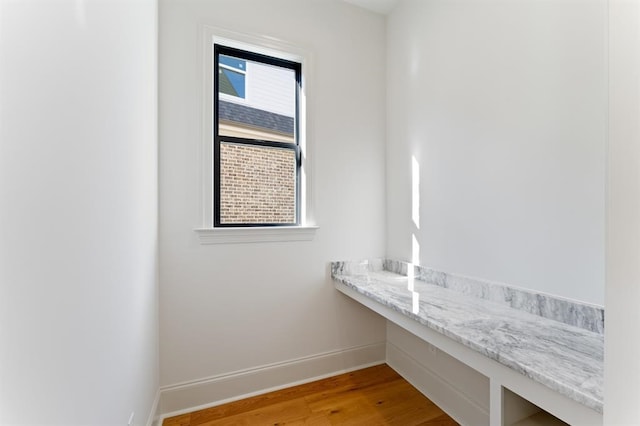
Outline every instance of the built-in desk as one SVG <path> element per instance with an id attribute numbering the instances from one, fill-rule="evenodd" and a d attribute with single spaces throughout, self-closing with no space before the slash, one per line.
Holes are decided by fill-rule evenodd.
<path id="1" fill-rule="evenodd" d="M 397 261 L 375 260 L 355 262 L 333 262 L 332 276 L 338 290 L 373 310 L 399 326 L 489 378 L 490 399 L 489 422 L 492 426 L 512 425 L 536 411 L 531 409 L 531 403 L 567 423 L 581 426 L 602 424 L 603 396 L 603 344 L 604 314 L 601 308 L 533 293 L 512 287 L 438 272 Z"/>

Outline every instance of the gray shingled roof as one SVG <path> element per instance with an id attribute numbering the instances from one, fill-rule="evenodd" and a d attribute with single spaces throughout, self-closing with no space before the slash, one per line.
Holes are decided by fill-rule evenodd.
<path id="1" fill-rule="evenodd" d="M 286 134 L 289 135 L 294 135 L 294 118 L 246 106 L 220 100 L 218 101 L 218 115 L 219 119 L 231 122 L 235 122 L 250 126 Z"/>

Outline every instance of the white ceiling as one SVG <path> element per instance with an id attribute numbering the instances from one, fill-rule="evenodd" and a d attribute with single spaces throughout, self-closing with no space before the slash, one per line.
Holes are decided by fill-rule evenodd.
<path id="1" fill-rule="evenodd" d="M 343 0 L 347 2 L 361 7 L 381 14 L 388 14 L 395 6 L 400 0 Z"/>

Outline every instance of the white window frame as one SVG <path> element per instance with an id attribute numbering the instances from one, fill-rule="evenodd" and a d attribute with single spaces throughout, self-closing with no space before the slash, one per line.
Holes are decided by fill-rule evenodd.
<path id="1" fill-rule="evenodd" d="M 310 73 L 312 60 L 308 52 L 296 46 L 270 37 L 242 34 L 209 26 L 203 25 L 200 31 L 201 48 L 199 56 L 200 68 L 202 72 L 200 90 L 202 101 L 201 106 L 202 116 L 200 158 L 200 194 L 199 207 L 200 225 L 194 229 L 201 244 L 295 241 L 308 241 L 313 239 L 318 228 L 315 221 L 314 210 L 313 172 L 312 161 L 313 157 L 309 116 Z M 302 153 L 302 162 L 300 172 L 300 225 L 293 226 L 235 227 L 215 228 L 213 218 L 214 214 L 213 121 L 215 110 L 213 99 L 213 48 L 213 44 L 217 44 L 301 63 L 302 90 L 300 94 L 299 111 L 299 143 Z"/>

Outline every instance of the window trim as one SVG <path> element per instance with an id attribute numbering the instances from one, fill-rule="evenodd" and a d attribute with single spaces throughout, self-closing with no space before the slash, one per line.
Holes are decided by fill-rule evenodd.
<path id="1" fill-rule="evenodd" d="M 292 241 L 307 241 L 312 240 L 318 227 L 316 223 L 315 210 L 313 135 L 313 124 L 309 119 L 314 106 L 310 101 L 313 90 L 312 82 L 313 58 L 309 52 L 297 46 L 270 37 L 238 33 L 202 24 L 199 29 L 200 46 L 198 58 L 201 75 L 199 82 L 201 121 L 199 159 L 199 196 L 198 211 L 199 223 L 194 229 L 201 244 Z M 298 124 L 299 135 L 298 142 L 303 154 L 301 160 L 299 184 L 300 199 L 298 204 L 300 209 L 299 222 L 297 226 L 255 227 L 214 227 L 213 158 L 213 141 L 214 93 L 212 73 L 213 69 L 213 44 L 218 44 L 301 63 L 301 77 L 303 90 L 299 93 Z"/>
<path id="2" fill-rule="evenodd" d="M 213 93 L 214 115 L 213 119 L 214 149 L 213 159 L 214 163 L 214 228 L 245 227 L 255 227 L 296 226 L 300 225 L 300 173 L 302 152 L 299 143 L 299 110 L 301 86 L 301 63 L 293 61 L 235 48 L 214 42 L 213 71 L 214 82 Z M 294 139 L 293 143 L 279 142 L 275 140 L 264 140 L 224 136 L 220 135 L 219 117 L 215 110 L 215 106 L 219 104 L 219 63 L 217 59 L 219 55 L 223 55 L 253 62 L 276 66 L 294 71 L 295 85 L 295 94 Z M 251 223 L 222 223 L 220 207 L 221 203 L 221 175 L 222 171 L 220 150 L 223 143 L 233 143 L 245 146 L 255 146 L 284 149 L 293 151 L 296 164 L 294 188 L 295 193 L 294 206 L 294 222 L 272 223 L 265 222 Z"/>

